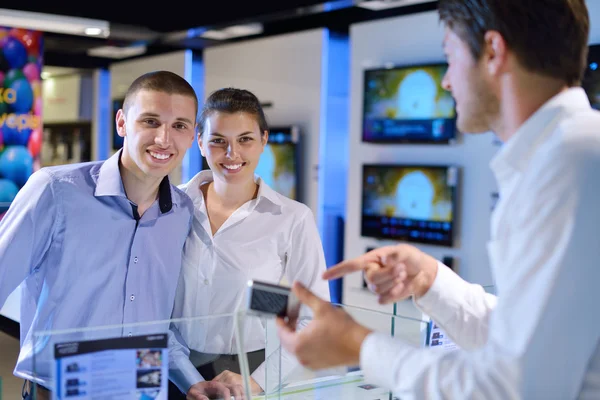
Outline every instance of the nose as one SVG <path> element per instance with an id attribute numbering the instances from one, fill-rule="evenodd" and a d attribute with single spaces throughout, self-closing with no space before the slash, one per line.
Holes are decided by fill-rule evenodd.
<path id="1" fill-rule="evenodd" d="M 171 139 L 171 134 L 169 126 L 165 124 L 158 128 L 157 131 L 155 138 L 155 143 L 163 147 L 168 147 L 170 143 Z"/>
<path id="2" fill-rule="evenodd" d="M 451 91 L 451 87 L 448 76 L 448 71 L 444 74 L 441 84 L 444 89 L 448 91 Z"/>
<path id="3" fill-rule="evenodd" d="M 231 141 L 227 148 L 227 157 L 231 159 L 236 159 L 239 151 L 238 143 L 235 141 Z"/>

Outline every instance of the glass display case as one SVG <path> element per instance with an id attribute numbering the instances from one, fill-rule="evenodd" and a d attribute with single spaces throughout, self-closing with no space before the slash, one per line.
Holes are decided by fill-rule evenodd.
<path id="1" fill-rule="evenodd" d="M 238 312 L 231 314 L 206 316 L 123 325 L 35 332 L 30 362 L 21 365 L 37 383 L 51 390 L 51 399 L 73 398 L 140 399 L 167 399 L 169 390 L 176 390 L 175 383 L 184 388 L 189 386 L 180 367 L 186 365 L 196 369 L 203 379 L 210 380 L 223 376 L 224 371 L 230 371 L 240 383 L 238 396 L 255 399 L 279 398 L 292 400 L 317 399 L 394 399 L 390 392 L 365 380 L 358 365 L 354 366 L 314 371 L 302 366 L 295 357 L 283 349 L 280 344 L 274 318 Z M 372 329 L 403 340 L 415 346 L 423 346 L 426 340 L 428 321 L 353 307 L 336 305 L 345 309 L 355 320 Z M 312 321 L 309 316 L 298 320 L 298 329 L 303 329 Z M 214 398 L 222 398 L 216 392 Z"/>

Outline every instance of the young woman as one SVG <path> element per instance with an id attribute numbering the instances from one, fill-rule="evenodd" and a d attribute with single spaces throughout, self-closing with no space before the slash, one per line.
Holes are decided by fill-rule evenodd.
<path id="1" fill-rule="evenodd" d="M 173 317 L 193 317 L 234 313 L 243 298 L 249 279 L 274 283 L 300 281 L 322 298 L 329 301 L 329 286 L 321 277 L 326 268 L 322 245 L 313 214 L 307 206 L 275 192 L 254 173 L 268 139 L 268 128 L 263 111 L 257 97 L 247 90 L 228 88 L 213 92 L 205 103 L 199 122 L 198 145 L 210 168 L 199 173 L 186 184 L 179 187 L 193 200 L 195 211 L 193 226 L 184 250 L 183 267 Z M 214 380 L 230 385 L 242 384 L 241 376 L 212 361 L 216 359 L 230 360 L 229 365 L 237 365 L 233 318 L 228 316 L 195 323 L 180 323 L 175 325 L 190 350 L 190 361 L 195 367 L 178 386 L 184 392 L 203 379 Z M 245 324 L 244 344 L 252 373 L 252 390 L 256 393 L 263 391 L 267 366 L 265 362 L 265 329 L 259 318 L 248 318 Z M 282 355 L 282 376 L 296 366 L 294 357 Z M 189 366 L 180 366 L 179 371 L 190 371 Z"/>

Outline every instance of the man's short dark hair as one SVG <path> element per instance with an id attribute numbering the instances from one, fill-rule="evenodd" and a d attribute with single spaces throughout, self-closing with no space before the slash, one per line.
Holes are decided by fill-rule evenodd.
<path id="1" fill-rule="evenodd" d="M 484 36 L 487 31 L 498 31 L 502 36 L 521 64 L 530 71 L 565 81 L 570 86 L 576 86 L 580 84 L 587 60 L 589 28 L 589 17 L 585 0 L 439 0 L 438 7 L 440 19 L 443 23 L 465 41 L 476 59 L 480 58 L 484 43 Z"/>
<path id="2" fill-rule="evenodd" d="M 198 112 L 199 105 L 197 96 L 192 86 L 182 77 L 172 72 L 166 71 L 154 71 L 145 74 L 139 77 L 131 84 L 126 93 L 123 105 L 123 110 L 126 115 L 135 96 L 139 91 L 144 90 L 154 91 L 166 93 L 171 95 L 176 94 L 190 97 L 194 99 L 196 110 L 196 116 Z"/>

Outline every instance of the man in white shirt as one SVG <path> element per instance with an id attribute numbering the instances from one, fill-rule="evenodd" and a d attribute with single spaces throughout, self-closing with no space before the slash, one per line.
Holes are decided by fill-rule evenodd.
<path id="1" fill-rule="evenodd" d="M 596 304 L 597 286 L 600 282 L 600 176 L 600 114 L 591 108 L 585 92 L 578 86 L 585 66 L 589 28 L 589 18 L 584 0 L 525 1 L 521 0 L 439 0 L 439 14 L 446 27 L 444 49 L 450 65 L 442 85 L 452 92 L 457 104 L 459 130 L 463 132 L 494 132 L 505 143 L 491 164 L 500 188 L 500 200 L 492 216 L 491 237 L 488 249 L 498 297 L 485 293 L 481 286 L 467 283 L 438 261 L 414 247 L 404 244 L 380 248 L 328 270 L 323 277 L 330 280 L 354 271 L 364 270 L 371 287 L 384 304 L 412 296 L 417 307 L 430 316 L 460 348 L 448 352 L 417 348 L 385 334 L 373 332 L 357 324 L 348 314 L 319 300 L 299 284 L 293 286 L 298 297 L 314 311 L 314 320 L 302 331 L 296 332 L 282 320 L 277 321 L 283 346 L 296 355 L 304 366 L 317 369 L 341 365 L 360 365 L 368 381 L 390 388 L 400 398 L 507 399 L 600 399 L 600 319 Z"/>

